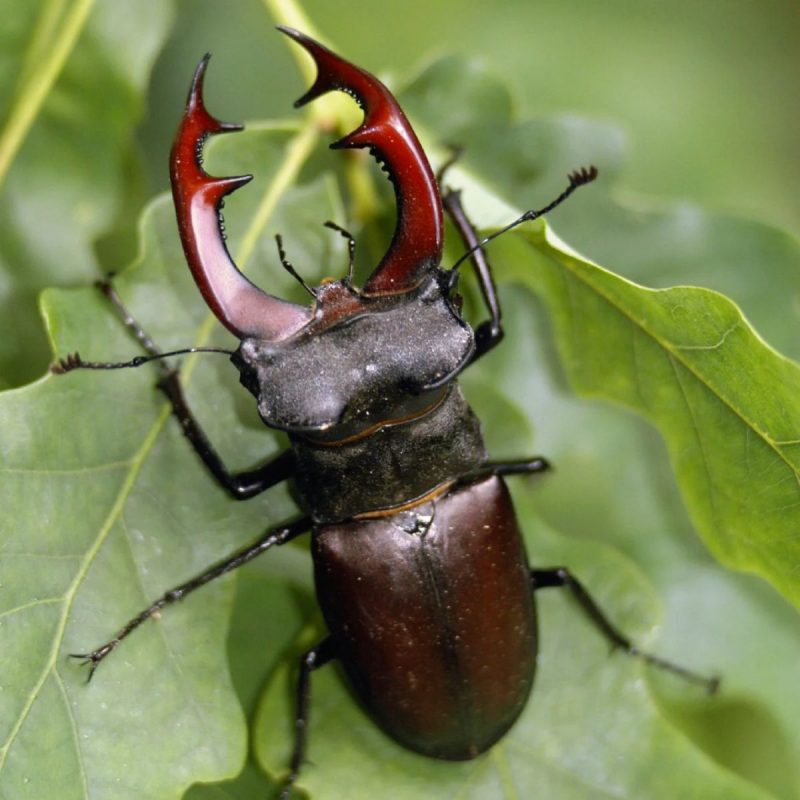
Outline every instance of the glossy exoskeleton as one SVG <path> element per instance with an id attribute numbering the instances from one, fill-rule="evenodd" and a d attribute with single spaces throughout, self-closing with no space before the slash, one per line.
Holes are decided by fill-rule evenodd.
<path id="1" fill-rule="evenodd" d="M 446 191 L 443 206 L 436 177 L 402 110 L 383 83 L 296 30 L 280 28 L 314 57 L 318 78 L 297 106 L 335 89 L 350 93 L 364 110 L 364 122 L 332 148 L 369 148 L 390 174 L 397 200 L 397 224 L 389 249 L 361 288 L 352 284 L 352 264 L 349 277 L 315 287 L 311 306 L 290 303 L 261 291 L 239 272 L 229 255 L 219 226 L 223 197 L 250 180 L 250 176 L 213 178 L 200 165 L 206 137 L 241 127 L 219 122 L 204 107 L 201 88 L 209 57 L 199 63 L 171 156 L 171 177 L 179 230 L 189 267 L 208 306 L 241 344 L 231 357 L 265 424 L 288 433 L 292 449 L 255 471 L 230 475 L 187 407 L 176 372 L 164 369 L 160 382 L 187 437 L 216 479 L 237 499 L 248 498 L 287 478 L 293 480 L 305 514 L 267 533 L 255 544 L 165 595 L 122 628 L 108 644 L 82 656 L 94 669 L 129 633 L 168 604 L 272 547 L 310 530 L 317 592 L 329 634 L 302 658 L 298 686 L 295 748 L 284 795 L 296 778 L 304 755 L 311 671 L 338 658 L 362 702 L 387 733 L 412 750 L 440 759 L 471 759 L 491 747 L 517 719 L 530 693 L 536 665 L 537 637 L 534 591 L 566 585 L 611 644 L 712 688 L 716 684 L 636 649 L 605 617 L 567 568 L 530 569 L 503 475 L 546 470 L 544 458 L 502 464 L 488 460 L 479 423 L 455 381 L 460 373 L 502 340 L 500 308 L 486 258 L 456 192 Z M 463 239 L 490 317 L 474 329 L 461 317 L 455 270 L 441 269 L 444 206 Z M 572 174 L 566 192 L 546 208 L 523 217 L 532 220 L 597 174 L 593 168 Z M 129 315 L 126 319 L 151 354 L 132 365 L 163 356 Z M 123 366 L 83 362 L 75 355 L 63 360 L 55 370 Z M 111 286 L 105 292 L 123 309 Z"/>

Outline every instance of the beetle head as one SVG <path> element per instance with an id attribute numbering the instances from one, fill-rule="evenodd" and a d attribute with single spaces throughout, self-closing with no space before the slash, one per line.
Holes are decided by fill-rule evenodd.
<path id="1" fill-rule="evenodd" d="M 312 433 L 334 428 L 339 432 L 410 413 L 436 388 L 452 379 L 468 360 L 474 348 L 473 333 L 452 303 L 453 276 L 438 269 L 442 251 L 442 207 L 437 184 L 420 143 L 394 97 L 379 80 L 296 30 L 279 28 L 309 51 L 317 66 L 317 78 L 298 106 L 336 89 L 352 95 L 364 111 L 363 123 L 331 148 L 367 148 L 384 165 L 394 187 L 398 208 L 395 232 L 387 252 L 361 289 L 354 288 L 347 278 L 317 287 L 312 308 L 287 302 L 266 293 L 246 279 L 232 261 L 220 230 L 219 211 L 223 197 L 250 180 L 250 176 L 217 179 L 206 174 L 201 165 L 203 143 L 208 136 L 242 127 L 219 122 L 205 110 L 201 88 L 209 56 L 199 63 L 171 156 L 171 178 L 179 229 L 190 269 L 207 304 L 225 326 L 242 341 L 234 359 L 244 385 L 256 396 L 262 418 L 268 425 L 289 431 Z"/>
<path id="2" fill-rule="evenodd" d="M 462 368 L 474 349 L 473 333 L 449 298 L 449 274 L 436 270 L 410 293 L 378 298 L 355 297 L 361 308 L 332 324 L 326 319 L 324 294 L 313 322 L 292 339 L 276 343 L 258 339 L 244 339 L 234 358 L 244 385 L 257 397 L 260 416 L 269 426 L 296 432 L 322 432 L 335 427 L 337 436 L 345 436 L 379 421 L 412 414 L 421 403 L 430 403 L 429 394 L 450 379 Z M 331 292 L 347 291 L 347 287 L 340 283 L 322 287 Z M 315 330 L 317 322 L 323 329 Z"/>

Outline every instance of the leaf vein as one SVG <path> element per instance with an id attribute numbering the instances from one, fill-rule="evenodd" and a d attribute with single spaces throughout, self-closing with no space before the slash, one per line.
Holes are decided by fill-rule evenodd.
<path id="1" fill-rule="evenodd" d="M 0 618 L 8 617 L 13 615 L 38 606 L 62 602 L 63 598 L 59 597 L 53 597 L 51 598 L 47 598 L 39 599 L 17 606 L 8 609 L 0 613 Z"/>
<path id="2" fill-rule="evenodd" d="M 732 332 L 740 327 L 741 320 L 737 320 L 724 332 L 719 340 L 715 344 L 701 345 L 685 345 L 675 344 L 676 349 L 682 351 L 712 351 L 721 347 Z"/>
<path id="3" fill-rule="evenodd" d="M 711 475 L 708 457 L 701 432 L 696 419 L 695 413 L 690 401 L 675 358 L 667 350 L 667 355 L 683 400 L 689 416 L 694 434 L 701 457 L 701 462 L 707 485 L 706 492 L 715 528 L 720 529 L 715 493 L 713 489 L 713 481 Z M 681 367 L 685 368 L 682 362 Z"/>
<path id="4" fill-rule="evenodd" d="M 53 674 L 62 697 L 66 711 L 75 748 L 83 792 L 84 797 L 89 797 L 88 782 L 83 754 L 80 744 L 77 722 L 74 716 L 65 686 L 61 677 L 57 669 L 53 669 Z"/>

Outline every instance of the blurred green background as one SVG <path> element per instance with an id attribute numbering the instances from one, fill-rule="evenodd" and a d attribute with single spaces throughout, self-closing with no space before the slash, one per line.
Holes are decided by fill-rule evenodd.
<path id="1" fill-rule="evenodd" d="M 800 100 L 797 87 L 800 74 L 800 8 L 795 0 L 514 0 L 497 3 L 394 0 L 340 3 L 311 0 L 303 4 L 320 31 L 349 58 L 381 74 L 404 77 L 432 54 L 454 52 L 471 54 L 497 71 L 514 88 L 523 116 L 573 113 L 611 121 L 625 129 L 630 143 L 629 165 L 621 188 L 660 196 L 688 199 L 800 231 Z M 215 61 L 207 83 L 215 108 L 232 119 L 283 116 L 303 85 L 259 0 L 228 1 L 222 14 L 218 2 L 192 0 L 179 3 L 178 25 L 156 65 L 150 95 L 149 116 L 141 132 L 154 187 L 165 187 L 166 154 L 192 67 L 199 55 L 212 50 Z"/>

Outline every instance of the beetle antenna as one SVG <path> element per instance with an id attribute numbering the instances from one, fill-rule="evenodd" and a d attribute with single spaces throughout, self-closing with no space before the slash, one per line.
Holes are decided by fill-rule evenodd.
<path id="1" fill-rule="evenodd" d="M 352 284 L 354 275 L 355 245 L 355 240 L 351 233 L 332 221 L 329 220 L 324 223 L 325 227 L 338 232 L 348 241 L 349 262 L 348 273 L 346 280 L 347 284 Z"/>
<path id="2" fill-rule="evenodd" d="M 283 246 L 283 241 L 280 234 L 276 234 L 275 239 L 277 244 L 280 260 L 282 265 L 306 290 L 312 297 L 316 298 L 316 291 L 310 286 L 306 282 L 299 274 L 288 260 Z"/>
<path id="3" fill-rule="evenodd" d="M 482 239 L 459 258 L 451 268 L 451 272 L 457 270 L 464 261 L 474 252 L 484 247 L 494 239 L 525 222 L 534 220 L 550 212 L 564 201 L 578 188 L 595 180 L 598 174 L 597 167 L 593 166 L 583 167 L 569 174 L 569 185 L 557 198 L 541 209 L 527 211 L 518 218 L 501 229 Z"/>
<path id="4" fill-rule="evenodd" d="M 78 369 L 92 369 L 99 370 L 131 368 L 135 368 L 152 361 L 177 355 L 202 352 L 220 353 L 232 356 L 234 352 L 223 348 L 207 347 L 191 347 L 163 353 L 159 353 L 146 356 L 138 356 L 128 361 L 122 362 L 90 362 L 84 361 L 77 352 L 68 354 L 50 366 L 50 372 L 59 375 Z"/>

